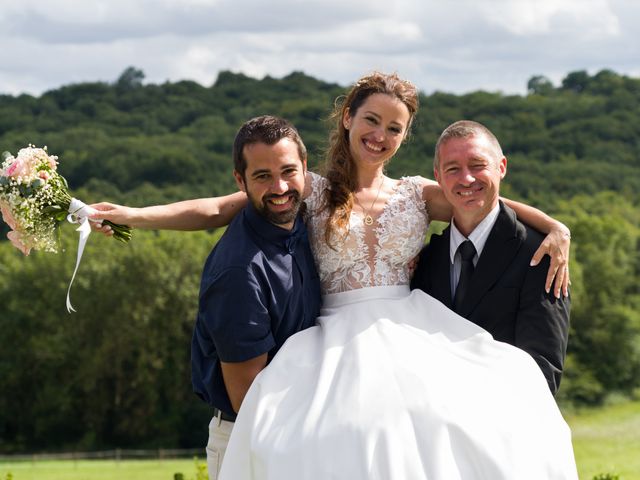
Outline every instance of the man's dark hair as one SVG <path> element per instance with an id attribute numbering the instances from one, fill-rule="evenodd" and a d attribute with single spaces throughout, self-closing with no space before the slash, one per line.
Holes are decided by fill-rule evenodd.
<path id="1" fill-rule="evenodd" d="M 306 161 L 307 155 L 306 148 L 296 128 L 288 121 L 282 118 L 268 115 L 264 115 L 252 119 L 243 124 L 236 135 L 233 146 L 233 154 L 234 168 L 238 173 L 244 177 L 247 166 L 247 162 L 243 150 L 245 146 L 257 143 L 263 143 L 267 145 L 273 145 L 282 139 L 287 138 L 295 142 L 297 146 L 299 155 L 301 161 Z"/>

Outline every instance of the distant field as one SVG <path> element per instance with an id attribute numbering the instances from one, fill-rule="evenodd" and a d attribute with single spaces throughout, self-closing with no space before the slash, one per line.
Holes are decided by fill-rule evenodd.
<path id="1" fill-rule="evenodd" d="M 0 463 L 0 480 L 6 480 L 7 473 L 11 471 L 14 480 L 173 480 L 173 474 L 177 472 L 184 473 L 184 480 L 195 480 L 196 474 L 196 467 L 193 459 L 180 459 L 170 460 L 165 459 L 161 460 L 93 460 L 69 461 L 70 460 L 7 463 Z"/>
<path id="2" fill-rule="evenodd" d="M 621 480 L 640 480 L 640 401 L 610 406 L 594 410 L 584 411 L 577 414 L 566 414 L 565 417 L 572 428 L 574 448 L 578 465 L 580 480 L 591 480 L 595 474 L 608 472 L 618 474 Z"/>
<path id="3" fill-rule="evenodd" d="M 640 402 L 632 402 L 564 415 L 572 428 L 574 447 L 579 470 L 580 480 L 590 480 L 596 475 L 602 473 L 611 473 L 618 474 L 621 480 L 640 480 Z M 0 463 L 0 480 L 6 480 L 7 473 L 11 471 L 14 480 L 173 480 L 173 473 L 183 472 L 185 480 L 196 480 L 196 467 L 193 459 L 181 460 L 128 460 L 116 462 L 115 460 L 52 461 Z"/>

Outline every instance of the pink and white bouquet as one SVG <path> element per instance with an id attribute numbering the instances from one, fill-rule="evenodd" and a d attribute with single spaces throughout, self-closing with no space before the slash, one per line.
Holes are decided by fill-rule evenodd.
<path id="1" fill-rule="evenodd" d="M 71 197 L 66 180 L 57 171 L 58 160 L 56 156 L 48 154 L 46 147 L 40 149 L 31 145 L 19 151 L 16 157 L 7 152 L 3 153 L 2 169 L 0 171 L 0 209 L 3 219 L 12 229 L 7 235 L 12 244 L 27 256 L 32 249 L 50 252 L 57 252 L 59 243 L 56 234 L 57 229 L 66 218 L 75 224 L 92 213 L 85 204 Z M 115 238 L 127 243 L 131 237 L 131 227 L 105 222 L 113 228 Z"/>
<path id="2" fill-rule="evenodd" d="M 0 210 L 3 219 L 12 229 L 7 235 L 12 244 L 27 256 L 32 249 L 57 253 L 58 247 L 57 229 L 64 220 L 80 224 L 77 230 L 80 234 L 76 265 L 67 294 L 67 310 L 74 311 L 70 301 L 70 290 L 80 263 L 85 244 L 91 231 L 88 217 L 97 211 L 81 201 L 71 197 L 66 180 L 57 171 L 58 160 L 56 156 L 48 154 L 46 147 L 40 149 L 31 145 L 19 151 L 16 157 L 7 152 L 2 153 L 2 163 L 0 171 Z M 131 227 L 106 221 L 102 221 L 112 227 L 116 239 L 126 243 L 131 239 Z"/>

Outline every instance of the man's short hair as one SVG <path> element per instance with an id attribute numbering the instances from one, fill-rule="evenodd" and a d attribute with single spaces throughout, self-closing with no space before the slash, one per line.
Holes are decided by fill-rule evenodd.
<path id="1" fill-rule="evenodd" d="M 467 120 L 460 120 L 448 126 L 441 134 L 436 144 L 434 156 L 434 169 L 439 170 L 440 159 L 439 157 L 440 147 L 452 138 L 467 138 L 481 135 L 485 136 L 493 146 L 499 157 L 504 156 L 500 145 L 494 134 L 486 127 L 478 122 Z"/>
<path id="2" fill-rule="evenodd" d="M 247 162 L 243 152 L 245 146 L 257 143 L 263 143 L 267 145 L 273 145 L 282 139 L 287 138 L 295 142 L 297 146 L 299 155 L 301 161 L 306 161 L 307 155 L 306 148 L 296 128 L 288 121 L 279 117 L 269 115 L 265 115 L 250 119 L 242 125 L 236 135 L 233 146 L 233 154 L 234 168 L 238 173 L 244 177 L 247 166 Z"/>

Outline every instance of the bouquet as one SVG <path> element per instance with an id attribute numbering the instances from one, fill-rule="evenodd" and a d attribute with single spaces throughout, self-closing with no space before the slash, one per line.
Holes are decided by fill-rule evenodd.
<path id="1" fill-rule="evenodd" d="M 3 219 L 11 229 L 7 236 L 14 246 L 18 248 L 23 254 L 28 255 L 32 249 L 50 252 L 58 252 L 59 241 L 56 234 L 60 225 L 65 219 L 72 223 L 79 223 L 80 239 L 77 263 L 71 282 L 75 276 L 90 229 L 88 216 L 96 211 L 79 200 L 71 197 L 66 180 L 57 171 L 57 156 L 47 154 L 47 147 L 40 148 L 30 145 L 19 151 L 16 157 L 7 152 L 2 153 L 2 163 L 0 171 L 0 210 Z M 105 221 L 114 230 L 114 238 L 126 243 L 131 239 L 131 228 L 127 226 Z M 67 295 L 67 307 L 72 309 Z"/>
<path id="2" fill-rule="evenodd" d="M 27 256 L 32 249 L 50 252 L 57 252 L 59 243 L 56 234 L 57 228 L 66 219 L 73 223 L 79 223 L 95 210 L 70 196 L 66 180 L 57 171 L 57 157 L 48 154 L 46 147 L 40 149 L 30 145 L 19 151 L 16 158 L 8 152 L 2 153 L 3 161 L 0 173 L 0 209 L 3 219 L 12 230 L 7 235 L 12 244 Z M 131 239 L 131 227 L 106 222 L 114 230 L 114 238 L 126 243 Z"/>

